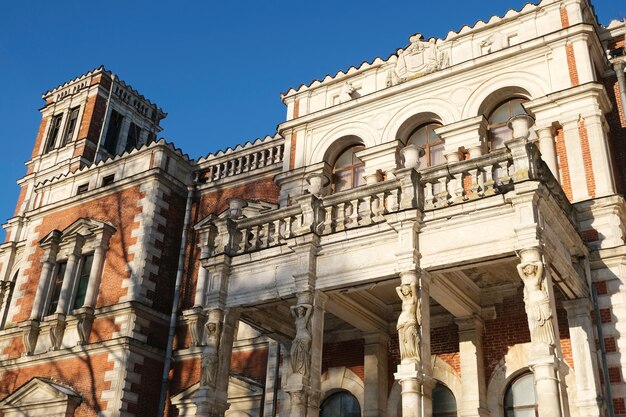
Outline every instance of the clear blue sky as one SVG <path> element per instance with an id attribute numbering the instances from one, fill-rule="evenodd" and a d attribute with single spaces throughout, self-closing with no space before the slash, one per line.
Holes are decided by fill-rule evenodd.
<path id="1" fill-rule="evenodd" d="M 29 158 L 40 120 L 41 93 L 102 64 L 170 114 L 163 122 L 162 136 L 173 142 L 194 158 L 272 133 L 285 116 L 285 109 L 279 98 L 280 92 L 378 57 L 385 57 L 407 44 L 409 35 L 419 31 L 426 37 L 445 37 L 448 31 L 505 13 L 509 8 L 520 9 L 526 2 L 522 0 L 440 0 L 435 2 L 411 1 L 384 3 L 364 0 L 325 1 L 155 1 L 39 1 L 4 1 L 0 15 L 0 138 L 3 148 L 0 158 L 0 222 L 4 223 L 12 214 L 19 190 L 15 182 L 25 174 L 24 162 Z M 626 17 L 626 0 L 594 0 L 594 5 L 601 24 Z"/>

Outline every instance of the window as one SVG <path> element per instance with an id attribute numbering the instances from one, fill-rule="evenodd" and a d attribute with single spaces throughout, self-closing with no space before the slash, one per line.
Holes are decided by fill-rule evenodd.
<path id="1" fill-rule="evenodd" d="M 115 110 L 112 110 L 110 117 L 105 140 L 104 144 L 104 148 L 108 153 L 112 155 L 116 153 L 117 146 L 123 120 L 123 116 Z"/>
<path id="2" fill-rule="evenodd" d="M 445 163 L 446 160 L 443 154 L 444 144 L 440 137 L 433 130 L 442 126 L 440 124 L 430 123 L 419 127 L 410 134 L 407 144 L 413 144 L 422 147 L 425 151 L 424 156 L 420 158 L 420 167 L 429 167 Z"/>
<path id="3" fill-rule="evenodd" d="M 457 407 L 456 400 L 450 389 L 438 381 L 433 390 L 432 395 L 433 417 L 457 417 Z"/>
<path id="4" fill-rule="evenodd" d="M 320 408 L 320 417 L 361 417 L 361 410 L 357 399 L 347 391 L 340 391 L 335 393 L 334 393 L 325 399 Z"/>
<path id="5" fill-rule="evenodd" d="M 500 104 L 491 114 L 488 119 L 488 133 L 489 149 L 496 149 L 504 147 L 504 142 L 513 138 L 511 129 L 508 126 L 508 122 L 510 118 L 517 115 L 526 114 L 522 104 L 528 100 L 520 98 L 514 98 Z"/>
<path id="6" fill-rule="evenodd" d="M 89 281 L 89 278 L 92 267 L 93 261 L 93 254 L 82 256 L 80 268 L 80 273 L 77 279 L 77 283 L 74 297 L 74 301 L 72 304 L 72 309 L 76 309 L 82 307 L 84 303 Z"/>
<path id="7" fill-rule="evenodd" d="M 5 327 L 9 311 L 11 301 L 15 285 L 19 274 L 19 269 L 13 276 L 12 281 L 0 281 L 1 285 L 2 297 L 2 318 L 0 324 L 0 329 L 4 329 Z"/>
<path id="8" fill-rule="evenodd" d="M 103 177 L 101 186 L 103 187 L 111 184 L 114 182 L 115 178 L 114 174 L 113 174 Z"/>
<path id="9" fill-rule="evenodd" d="M 53 116 L 48 134 L 46 145 L 44 153 L 47 153 L 54 149 L 59 132 L 63 116 L 63 113 Z"/>
<path id="10" fill-rule="evenodd" d="M 86 184 L 82 184 L 77 187 L 77 195 L 80 195 L 85 193 L 88 192 L 89 188 L 89 184 L 87 182 Z"/>
<path id="11" fill-rule="evenodd" d="M 514 380 L 507 389 L 504 400 L 505 417 L 537 417 L 537 407 L 534 382 L 534 375 L 531 373 L 525 373 Z"/>
<path id="12" fill-rule="evenodd" d="M 74 107 L 70 112 L 68 120 L 66 124 L 65 129 L 63 136 L 63 140 L 61 146 L 64 146 L 71 142 L 73 137 L 77 122 L 79 111 L 79 107 Z"/>
<path id="13" fill-rule="evenodd" d="M 125 147 L 125 150 L 128 151 L 134 148 L 136 148 L 140 137 L 141 131 L 141 129 L 135 124 L 131 122 L 129 128 L 128 134 Z"/>
<path id="14" fill-rule="evenodd" d="M 61 293 L 61 290 L 64 278 L 67 265 L 67 260 L 62 262 L 58 262 L 54 270 L 53 281 L 51 282 L 50 295 L 48 306 L 46 310 L 46 315 L 54 314 L 56 311 Z"/>
<path id="15" fill-rule="evenodd" d="M 336 160 L 333 170 L 333 190 L 336 192 L 356 187 L 365 184 L 364 173 L 364 163 L 355 155 L 359 151 L 366 148 L 362 145 L 354 145 L 343 151 Z"/>

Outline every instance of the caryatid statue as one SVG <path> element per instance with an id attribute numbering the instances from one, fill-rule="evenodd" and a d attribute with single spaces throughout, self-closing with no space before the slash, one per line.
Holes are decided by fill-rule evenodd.
<path id="1" fill-rule="evenodd" d="M 402 301 L 402 310 L 397 323 L 397 328 L 399 340 L 401 363 L 405 363 L 414 362 L 418 363 L 421 361 L 420 346 L 421 307 L 421 302 L 417 292 L 417 288 L 415 283 L 404 283 L 395 289 L 399 297 Z"/>
<path id="2" fill-rule="evenodd" d="M 201 374 L 201 386 L 215 387 L 219 362 L 219 357 L 218 353 L 220 338 L 220 322 L 209 321 L 205 326 L 207 344 L 203 352 L 201 364 L 202 365 Z"/>
<path id="3" fill-rule="evenodd" d="M 309 372 L 311 353 L 311 349 L 312 337 L 308 327 L 309 321 L 312 311 L 312 305 L 308 304 L 300 304 L 291 307 L 291 313 L 295 321 L 296 333 L 290 352 L 291 372 L 307 376 Z"/>
<path id="4" fill-rule="evenodd" d="M 544 269 L 543 263 L 539 260 L 535 261 L 523 262 L 517 266 L 519 275 L 524 283 L 524 300 L 532 342 L 542 342 L 551 346 L 555 346 L 554 329 L 552 321 L 552 311 L 549 294 L 543 273 Z"/>

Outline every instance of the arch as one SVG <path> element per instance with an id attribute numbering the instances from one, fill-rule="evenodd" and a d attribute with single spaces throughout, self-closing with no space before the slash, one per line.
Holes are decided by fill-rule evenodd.
<path id="1" fill-rule="evenodd" d="M 503 417 L 503 401 L 506 390 L 511 382 L 520 375 L 528 371 L 529 358 L 531 343 L 513 345 L 501 361 L 496 366 L 493 371 L 487 387 L 487 402 L 490 413 L 490 417 Z M 578 417 L 579 415 L 577 408 L 569 404 L 575 404 L 576 391 L 574 370 L 565 362 L 561 361 L 561 374 L 565 374 L 566 396 L 569 403 L 564 405 L 569 407 L 569 415 L 572 417 Z"/>
<path id="2" fill-rule="evenodd" d="M 321 402 L 331 394 L 343 390 L 350 392 L 358 401 L 362 411 L 364 408 L 364 383 L 354 372 L 347 368 L 342 366 L 329 368 L 322 376 L 321 391 Z"/>
<path id="3" fill-rule="evenodd" d="M 366 148 L 375 146 L 377 142 L 375 130 L 368 124 L 364 122 L 350 122 L 336 127 L 325 134 L 314 146 L 311 152 L 309 159 L 305 161 L 305 165 L 312 165 L 324 161 L 325 157 L 330 155 L 336 147 L 343 147 L 336 144 L 338 140 L 346 140 L 343 138 L 357 138 Z M 345 142 L 343 148 L 353 143 Z"/>
<path id="4" fill-rule="evenodd" d="M 411 130 L 419 125 L 434 121 L 439 122 L 444 125 L 452 123 L 458 119 L 458 115 L 454 113 L 456 109 L 445 100 L 431 98 L 411 103 L 407 105 L 395 113 L 383 131 L 382 137 L 384 141 L 399 139 L 400 140 L 406 140 Z"/>
<path id="5" fill-rule="evenodd" d="M 504 73 L 488 79 L 479 86 L 470 96 L 463 107 L 462 116 L 462 120 L 480 115 L 490 110 L 510 96 L 516 95 L 529 99 L 545 96 L 549 88 L 545 80 L 532 73 L 515 71 Z"/>
<path id="6" fill-rule="evenodd" d="M 431 356 L 432 377 L 446 386 L 453 394 L 458 405 L 462 404 L 462 390 L 461 379 L 452 366 L 447 362 L 436 355 Z M 401 401 L 401 387 L 398 381 L 395 381 L 390 391 L 387 407 L 387 417 L 401 417 L 397 415 L 397 409 L 399 401 Z"/>

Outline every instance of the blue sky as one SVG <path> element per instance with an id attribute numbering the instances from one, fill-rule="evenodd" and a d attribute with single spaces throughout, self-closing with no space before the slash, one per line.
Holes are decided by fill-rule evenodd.
<path id="1" fill-rule="evenodd" d="M 285 109 L 279 98 L 280 92 L 379 56 L 385 57 L 407 44 L 409 35 L 420 31 L 426 37 L 445 37 L 448 31 L 505 13 L 509 8 L 520 9 L 526 2 L 522 0 L 440 0 L 436 2 L 396 2 L 391 5 L 361 0 L 304 2 L 290 1 L 235 1 L 225 2 L 197 1 L 163 2 L 154 0 L 93 2 L 77 1 L 24 1 L 4 2 L 0 16 L 0 141 L 3 145 L 0 161 L 0 222 L 4 223 L 12 214 L 19 190 L 15 182 L 25 174 L 24 163 L 30 156 L 40 120 L 41 93 L 100 65 L 104 65 L 168 113 L 162 134 L 194 158 L 272 133 L 285 116 Z M 626 0 L 597 0 L 593 2 L 601 24 L 626 17 Z"/>

